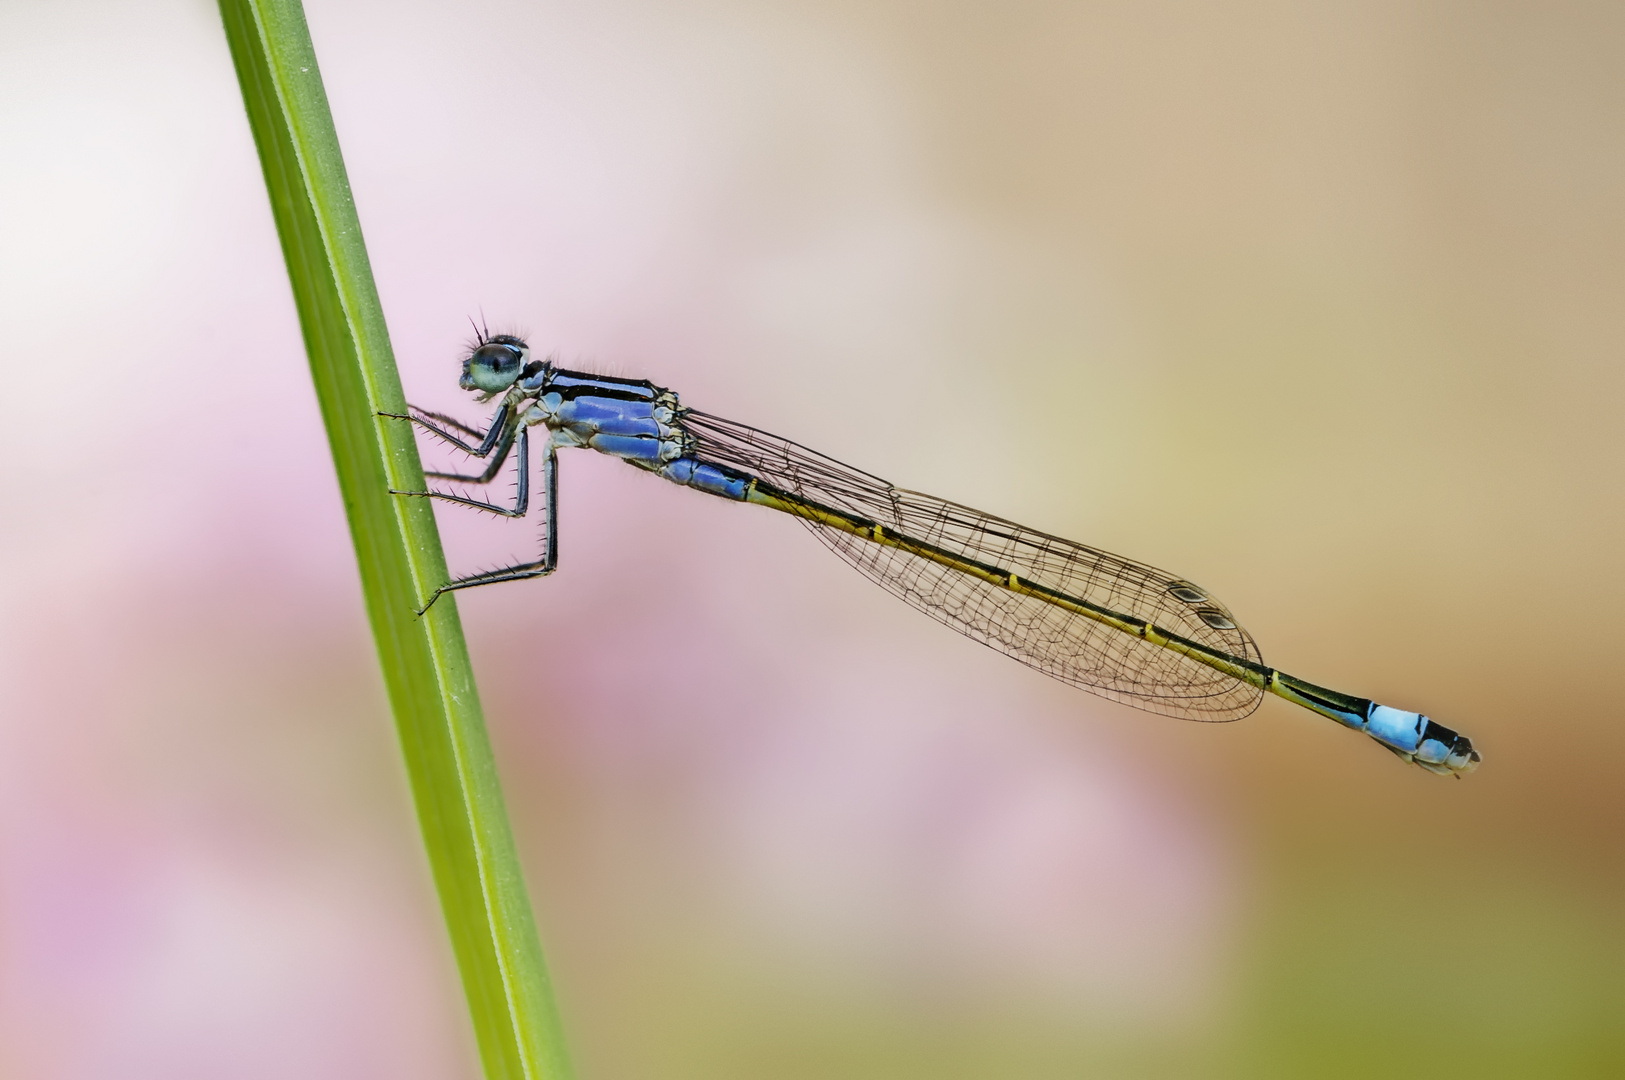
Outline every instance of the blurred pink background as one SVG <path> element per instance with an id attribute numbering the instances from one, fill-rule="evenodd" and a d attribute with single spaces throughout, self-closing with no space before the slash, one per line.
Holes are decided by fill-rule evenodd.
<path id="1" fill-rule="evenodd" d="M 561 573 L 460 598 L 539 921 L 581 1077 L 1598 1076 L 1625 1073 L 1625 759 L 1619 700 L 1625 302 L 1625 20 L 1618 5 L 1196 4 L 312 4 L 308 13 L 409 397 L 474 417 L 454 382 L 471 315 L 575 366 L 654 378 L 693 405 L 778 432 L 899 482 L 1170 568 L 1216 591 L 1285 671 L 1437 717 L 1475 737 L 1487 764 L 1460 784 L 1404 767 L 1368 742 L 1274 699 L 1236 726 L 1150 718 L 1049 681 L 911 612 L 850 571 L 789 520 L 689 493 L 590 454 L 563 460 Z M 263 187 L 215 8 L 206 3 L 60 5 L 14 0 L 0 8 L 0 298 L 6 490 L 0 537 L 0 1075 L 23 1077 L 474 1077 L 478 1069 L 359 603 L 353 562 Z M 443 512 L 454 566 L 488 565 L 530 549 L 535 524 L 483 526 Z"/>

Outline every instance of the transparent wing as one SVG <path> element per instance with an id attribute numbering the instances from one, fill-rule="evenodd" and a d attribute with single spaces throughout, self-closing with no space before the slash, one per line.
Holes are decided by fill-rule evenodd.
<path id="1" fill-rule="evenodd" d="M 1261 663 L 1257 647 L 1224 606 L 1199 587 L 1144 564 L 1040 532 L 945 500 L 901 488 L 785 439 L 708 414 L 685 409 L 679 421 L 693 437 L 692 456 L 741 469 L 795 495 L 870 521 L 935 547 L 1015 573 L 1036 584 L 1137 619 L 1243 660 Z M 801 518 L 823 543 L 882 587 L 957 630 L 1065 683 L 1156 713 L 1193 720 L 1228 721 L 1250 714 L 1261 700 L 1262 690 L 1180 654 L 1028 594 L 1012 591 L 909 551 L 876 543 L 815 520 Z"/>

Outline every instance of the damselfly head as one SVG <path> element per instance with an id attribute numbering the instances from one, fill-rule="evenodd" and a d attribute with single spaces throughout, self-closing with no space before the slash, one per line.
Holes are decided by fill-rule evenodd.
<path id="1" fill-rule="evenodd" d="M 488 395 L 500 393 L 513 385 L 523 371 L 529 355 L 528 345 L 521 339 L 511 335 L 493 335 L 480 343 L 463 362 L 463 369 L 459 384 L 462 389 L 482 392 Z"/>

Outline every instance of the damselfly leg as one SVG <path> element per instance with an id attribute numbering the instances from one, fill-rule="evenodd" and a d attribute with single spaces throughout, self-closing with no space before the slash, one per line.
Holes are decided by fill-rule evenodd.
<path id="1" fill-rule="evenodd" d="M 523 517 L 528 513 L 530 489 L 529 428 L 512 422 L 512 409 L 500 409 L 489 430 L 482 433 L 451 418 L 414 409 L 414 415 L 379 414 L 391 418 L 409 420 L 477 458 L 496 453 L 490 464 L 480 475 L 427 471 L 425 477 L 488 485 L 500 473 L 510 453 L 516 447 L 517 492 L 512 507 L 449 492 L 390 490 L 393 495 L 433 498 L 507 517 Z M 421 616 L 443 593 L 481 585 L 539 577 L 552 573 L 557 563 L 557 451 L 549 437 L 543 457 L 543 481 L 546 504 L 542 559 L 462 576 L 436 589 L 419 611 Z M 468 445 L 432 421 L 438 421 L 481 440 L 479 447 Z"/>
<path id="2" fill-rule="evenodd" d="M 463 452 L 479 458 L 488 456 L 510 427 L 513 414 L 511 407 L 503 406 L 492 418 L 489 428 L 483 432 L 447 415 L 410 406 L 411 414 L 377 413 L 379 417 L 406 420 L 415 424 Z M 472 445 L 455 435 L 454 430 L 478 440 L 477 445 Z"/>

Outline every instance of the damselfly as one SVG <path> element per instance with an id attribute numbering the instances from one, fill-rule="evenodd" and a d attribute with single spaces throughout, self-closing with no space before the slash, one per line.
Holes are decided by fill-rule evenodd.
<path id="1" fill-rule="evenodd" d="M 530 496 L 529 431 L 541 424 L 547 433 L 542 458 L 546 521 L 542 553 L 537 560 L 458 578 L 437 589 L 425 606 L 447 591 L 548 575 L 557 567 L 557 451 L 587 447 L 705 493 L 794 515 L 833 551 L 891 593 L 960 632 L 1065 683 L 1148 711 L 1192 720 L 1229 721 L 1251 714 L 1267 691 L 1370 736 L 1398 756 L 1436 773 L 1461 776 L 1481 762 L 1469 739 L 1423 716 L 1317 686 L 1264 665 L 1253 639 L 1207 590 L 1161 570 L 934 497 L 908 490 L 774 435 L 680 405 L 677 394 L 647 381 L 591 375 L 532 360 L 525 341 L 510 335 L 480 336 L 464 362 L 459 386 L 499 405 L 484 430 L 414 407 L 403 417 L 458 449 L 490 463 L 479 474 L 426 473 L 431 478 L 486 485 L 516 456 L 518 493 L 511 507 L 453 492 L 395 492 L 430 497 L 510 517 L 526 515 Z"/>

